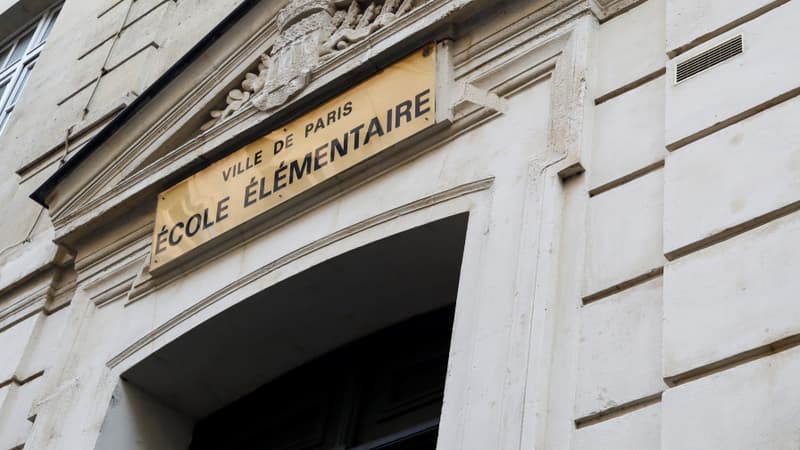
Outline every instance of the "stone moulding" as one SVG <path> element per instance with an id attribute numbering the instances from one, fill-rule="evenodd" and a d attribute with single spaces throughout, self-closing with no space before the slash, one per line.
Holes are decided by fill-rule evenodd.
<path id="1" fill-rule="evenodd" d="M 574 77 L 575 64 L 582 68 L 585 62 L 582 58 L 574 59 L 574 46 L 585 46 L 585 20 L 581 20 L 579 10 L 565 10 L 563 14 L 573 25 L 549 30 L 542 34 L 524 36 L 511 33 L 510 38 L 486 50 L 484 63 L 460 73 L 448 75 L 445 85 L 436 89 L 446 92 L 447 103 L 452 107 L 449 127 L 436 129 L 433 134 L 410 146 L 432 150 L 500 114 L 506 98 L 533 84 L 549 79 L 561 87 L 553 96 L 554 110 L 570 109 L 579 111 L 583 109 L 579 99 L 576 105 L 570 92 L 581 92 L 582 76 Z M 185 274 L 187 266 L 181 263 L 156 274 L 148 273 L 134 288 L 130 301 L 141 298 L 156 289 L 174 280 L 177 273 Z M 574 159 L 579 160 L 580 147 L 572 148 L 573 132 L 580 132 L 581 127 L 576 128 L 557 120 L 551 133 L 565 136 L 564 144 L 554 142 L 549 154 L 560 161 L 566 160 L 570 153 Z M 287 220 L 292 220 L 308 208 L 309 204 L 304 200 L 260 225 L 259 232 L 249 237 L 255 238 Z M 193 257 L 193 263 L 200 263 L 223 252 L 218 248 L 211 246 Z M 227 241 L 227 252 L 241 245 L 245 241 Z M 328 194 L 318 193 L 309 200 L 311 204 L 319 201 Z M 394 163 L 379 170 L 370 169 L 371 177 L 378 176 Z M 504 54 L 508 59 L 498 64 L 498 59 L 487 56 Z M 482 94 L 478 98 L 468 95 L 469 91 Z M 470 83 L 460 81 L 469 77 Z M 441 43 L 446 49 L 451 44 Z M 446 64 L 451 69 L 453 64 Z"/>
<path id="2" fill-rule="evenodd" d="M 260 112 L 249 102 L 243 106 L 241 111 L 222 123 L 186 142 L 167 154 L 128 174 L 101 196 L 95 195 L 62 210 L 54 219 L 57 242 L 67 244 L 80 237 L 90 226 L 107 217 L 123 203 L 158 191 L 172 174 L 186 169 L 235 137 L 277 124 L 281 119 L 326 92 L 354 71 L 367 65 L 377 70 L 398 52 L 408 47 L 408 41 L 419 42 L 431 39 L 452 21 L 457 19 L 479 0 L 428 0 L 387 27 L 378 31 L 371 37 L 354 45 L 351 51 L 339 52 L 336 57 L 323 60 L 306 92 L 277 110 L 269 113 Z M 564 0 L 542 8 L 539 13 L 527 17 L 480 45 L 480 52 L 470 52 L 472 64 L 462 59 L 464 54 L 454 54 L 454 71 L 448 78 L 465 81 L 502 96 L 529 76 L 520 77 L 518 63 L 514 62 L 520 54 L 530 52 L 533 47 L 552 46 L 549 42 L 563 41 L 556 36 L 569 36 L 569 24 L 583 14 L 591 14 L 584 1 Z M 461 112 L 472 116 L 463 123 L 483 120 L 463 108 L 469 105 L 457 106 Z M 139 150 L 148 144 L 143 141 L 134 144 Z M 168 123 L 157 127 L 164 132 L 168 132 Z M 568 83 L 563 87 L 569 91 L 576 88 Z M 508 83 L 501 80 L 511 76 Z"/>
<path id="3" fill-rule="evenodd" d="M 360 0 L 293 0 L 279 12 L 276 19 L 279 35 L 271 47 L 261 55 L 256 72 L 247 72 L 240 83 L 240 87 L 231 90 L 227 93 L 224 107 L 210 111 L 211 118 L 200 127 L 200 131 L 206 131 L 229 118 L 249 102 L 260 111 L 269 111 L 284 104 L 308 85 L 314 70 L 325 60 L 361 41 L 395 21 L 399 17 L 409 12 L 415 5 L 413 0 L 374 0 L 367 2 Z"/>
<path id="4" fill-rule="evenodd" d="M 463 197 L 491 189 L 494 183 L 494 178 L 490 177 L 456 186 L 373 216 L 323 237 L 262 266 L 258 269 L 215 291 L 193 305 L 149 332 L 109 359 L 105 365 L 113 370 L 125 362 L 126 367 L 132 365 L 130 359 L 140 351 L 177 326 L 230 295 L 282 268 L 291 263 L 349 237 L 402 216 Z M 129 304 L 140 298 L 142 293 L 132 292 Z"/>
<path id="5" fill-rule="evenodd" d="M 68 205 L 61 206 L 53 218 L 57 242 L 69 242 L 84 225 L 95 220 L 131 197 L 143 194 L 144 190 L 154 188 L 155 183 L 182 167 L 204 157 L 210 149 L 224 146 L 227 139 L 258 127 L 265 129 L 272 124 L 277 125 L 283 115 L 301 107 L 308 97 L 317 98 L 322 92 L 330 89 L 331 83 L 356 70 L 378 71 L 380 64 L 397 53 L 399 47 L 412 38 L 415 42 L 425 35 L 445 17 L 451 16 L 478 0 L 428 0 L 425 4 L 404 15 L 390 25 L 377 31 L 366 40 L 353 44 L 351 51 L 336 53 L 333 57 L 322 59 L 306 92 L 281 107 L 267 113 L 257 110 L 250 102 L 246 102 L 238 113 L 209 130 L 190 139 L 172 150 L 165 156 L 138 167 L 103 191 L 103 195 L 89 194 L 79 194 L 80 199 L 70 201 Z M 169 114 L 165 119 L 168 123 L 160 123 L 152 128 L 153 132 L 137 138 L 128 151 L 144 155 L 147 151 L 147 147 L 163 141 L 162 135 L 169 132 L 171 126 L 181 126 L 180 115 Z M 220 78 L 218 74 L 209 78 L 204 88 L 209 89 Z M 192 95 L 192 102 L 200 102 L 207 100 L 208 96 Z M 136 164 L 129 155 L 125 157 L 129 164 Z M 183 105 L 181 110 L 186 111 L 191 105 Z M 133 157 L 140 161 L 142 157 Z"/>

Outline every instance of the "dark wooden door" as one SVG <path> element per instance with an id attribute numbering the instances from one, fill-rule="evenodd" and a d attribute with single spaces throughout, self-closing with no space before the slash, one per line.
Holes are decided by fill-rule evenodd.
<path id="1" fill-rule="evenodd" d="M 454 309 L 449 307 L 404 322 L 334 351 L 271 382 L 197 423 L 190 450 L 254 449 L 285 450 L 373 450 L 435 450 Z"/>

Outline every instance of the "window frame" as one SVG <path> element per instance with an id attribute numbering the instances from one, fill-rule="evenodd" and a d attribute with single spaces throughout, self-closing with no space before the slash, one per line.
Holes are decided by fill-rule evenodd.
<path id="1" fill-rule="evenodd" d="M 0 85 L 5 86 L 0 96 L 0 135 L 4 131 L 15 108 L 19 101 L 32 72 L 56 20 L 63 6 L 63 2 L 59 2 L 46 9 L 16 31 L 11 36 L 0 43 Z M 29 35 L 30 38 L 18 60 L 10 61 L 20 43 L 24 41 Z"/>

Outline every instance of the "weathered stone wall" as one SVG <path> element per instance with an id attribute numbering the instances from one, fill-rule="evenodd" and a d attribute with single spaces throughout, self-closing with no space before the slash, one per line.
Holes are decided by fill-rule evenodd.
<path id="1" fill-rule="evenodd" d="M 0 140 L 0 201 L 6 208 L 0 234 L 0 450 L 114 447 L 117 439 L 131 439 L 130 422 L 145 415 L 152 430 L 161 419 L 175 424 L 176 434 L 151 434 L 153 442 L 184 443 L 190 421 L 119 379 L 121 373 L 187 331 L 255 293 L 353 248 L 452 214 L 470 212 L 439 442 L 441 449 L 678 450 L 722 448 L 736 450 L 797 448 L 800 437 L 800 304 L 796 301 L 800 196 L 800 144 L 795 23 L 800 17 L 798 0 L 505 1 L 500 3 L 454 0 L 427 16 L 412 11 L 407 18 L 418 40 L 435 20 L 448 21 L 452 60 L 448 130 L 415 144 L 426 151 L 291 219 L 169 277 L 150 277 L 146 271 L 154 204 L 130 193 L 114 206 L 125 213 L 78 223 L 89 231 L 59 247 L 48 214 L 26 196 L 241 1 L 68 0 L 10 123 Z M 245 39 L 223 39 L 101 150 L 78 174 L 97 172 L 122 155 L 138 166 L 169 155 L 185 136 L 193 136 L 257 62 L 259 42 L 234 58 Z M 152 155 L 128 155 L 124 149 L 198 85 L 209 92 L 188 107 Z M 741 32 L 745 52 L 679 84 L 674 83 L 675 65 Z M 314 78 L 307 89 L 323 96 L 331 73 L 367 63 L 386 48 L 372 41 L 363 54 Z M 41 2 L 0 2 L 0 30 L 26 11 L 37 9 Z M 226 133 L 242 132 L 265 118 L 243 108 Z M 270 20 L 266 15 L 244 22 L 230 33 L 253 36 Z M 211 133 L 192 150 L 201 159 L 223 140 Z M 61 192 L 78 193 L 83 185 L 69 180 Z M 229 73 L 202 78 L 224 64 Z M 129 172 L 108 175 L 121 183 Z M 167 177 L 170 166 L 155 167 Z"/>
<path id="2" fill-rule="evenodd" d="M 52 242 L 53 232 L 47 212 L 28 198 L 32 191 L 59 167 L 62 159 L 73 154 L 123 107 L 128 104 L 236 6 L 242 1 L 67 0 L 50 35 L 7 127 L 0 137 L 0 202 L 4 209 L 0 235 L 0 449 L 21 448 L 32 425 L 29 416 L 32 404 L 41 390 L 42 372 L 57 360 L 56 348 L 67 322 L 68 308 L 63 308 L 75 292 L 72 270 L 60 267 L 65 252 L 59 253 Z M 41 11 L 57 2 L 36 0 L 11 0 L 0 3 L 0 41 L 32 19 Z"/>
<path id="3" fill-rule="evenodd" d="M 709 449 L 795 448 L 800 438 L 796 349 L 792 350 L 800 329 L 796 297 L 798 176 L 798 138 L 795 123 L 798 83 L 786 61 L 796 60 L 797 50 L 791 47 L 792 24 L 800 15 L 798 2 L 651 0 L 602 24 L 598 44 L 598 94 L 592 159 L 588 169 L 590 205 L 584 299 L 580 314 L 581 323 L 576 410 L 576 449 Z M 674 83 L 675 64 L 741 33 L 745 52 L 680 84 Z"/>

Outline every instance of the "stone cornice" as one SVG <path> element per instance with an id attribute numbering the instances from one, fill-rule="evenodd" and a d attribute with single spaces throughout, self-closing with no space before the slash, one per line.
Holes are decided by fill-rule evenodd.
<path id="1" fill-rule="evenodd" d="M 233 149 L 234 142 L 245 136 L 253 137 L 279 125 L 338 89 L 335 82 L 342 86 L 354 77 L 363 78 L 379 69 L 375 62 L 383 60 L 384 65 L 410 49 L 411 40 L 431 33 L 431 29 L 467 5 L 483 0 L 432 0 L 344 52 L 324 62 L 314 73 L 314 79 L 304 93 L 273 113 L 263 113 L 250 106 L 244 108 L 234 117 L 188 141 L 160 159 L 138 170 L 99 196 L 88 198 L 83 195 L 77 196 L 57 212 L 53 220 L 58 241 L 68 241 L 85 226 L 113 210 L 116 206 L 144 195 L 153 195 L 174 179 L 174 174 L 202 163 L 213 154 L 223 148 Z M 196 109 L 219 82 L 220 74 L 231 72 L 232 60 L 236 59 L 240 68 L 246 60 L 257 58 L 260 51 L 251 48 L 250 52 L 236 51 L 237 57 L 226 60 L 228 72 L 216 71 L 217 76 L 210 76 L 196 89 L 197 95 L 181 102 L 174 112 L 151 127 L 152 131 L 135 142 L 126 154 L 141 154 L 141 150 L 153 146 L 172 125 Z M 94 179 L 107 179 L 104 172 Z M 274 24 L 267 27 L 274 31 Z M 84 189 L 91 191 L 92 185 Z"/>
<path id="2" fill-rule="evenodd" d="M 530 33 L 537 36 L 529 40 L 529 34 L 511 33 L 507 35 L 517 37 L 488 45 L 482 55 L 486 57 L 480 71 L 469 70 L 461 72 L 460 79 L 469 79 L 475 85 L 494 86 L 493 96 L 510 97 L 531 84 L 547 80 L 551 87 L 550 145 L 544 152 L 536 151 L 531 154 L 531 166 L 540 174 L 551 168 L 551 173 L 559 172 L 562 164 L 580 160 L 586 135 L 591 132 L 591 117 L 586 105 L 591 104 L 586 74 L 590 67 L 591 50 L 589 44 L 597 22 L 587 16 L 574 1 L 572 7 L 563 11 L 569 22 L 543 33 Z M 160 345 L 174 332 L 204 314 L 208 309 L 232 296 L 247 296 L 247 289 L 281 267 L 322 250 L 352 235 L 417 210 L 491 188 L 493 178 L 475 180 L 414 201 L 400 207 L 383 211 L 365 220 L 347 226 L 271 261 L 266 261 L 256 270 L 242 275 L 210 293 L 180 312 L 165 319 L 110 359 L 106 366 L 115 370 L 123 370 L 141 357 L 144 349 Z M 496 117 L 501 113 L 486 106 L 474 103 L 470 99 L 454 95 L 452 125 L 426 138 L 416 146 L 431 150 Z M 151 277 L 146 275 L 134 283 L 129 302 L 147 301 L 147 294 L 179 279 L 218 253 L 219 248 L 200 252 L 193 264 Z M 286 211 L 284 221 L 303 213 L 303 204 Z M 392 164 L 369 171 L 369 179 L 380 176 L 383 170 L 391 170 Z M 492 63 L 489 54 L 507 54 L 514 57 Z M 270 231 L 267 227 L 249 238 L 254 239 Z M 563 114 L 575 119 L 564 120 Z M 235 242 L 227 251 L 238 246 Z"/>
<path id="3" fill-rule="evenodd" d="M 130 301 L 143 297 L 151 291 L 182 277 L 194 269 L 263 235 L 291 220 L 295 220 L 316 205 L 328 201 L 378 177 L 400 164 L 434 150 L 501 114 L 499 110 L 476 103 L 472 99 L 453 93 L 451 126 L 432 131 L 430 135 L 411 139 L 410 144 L 393 153 L 393 158 L 366 163 L 359 173 L 348 174 L 347 179 L 331 183 L 336 186 L 316 192 L 283 209 L 277 208 L 260 220 L 255 220 L 247 231 L 193 253 L 190 265 L 179 263 L 155 276 L 146 275 L 134 286 Z M 575 97 L 572 92 L 586 92 L 581 87 L 586 58 L 576 59 L 574 55 L 581 52 L 574 47 L 584 45 L 587 31 L 584 20 L 577 30 L 568 27 L 557 33 L 546 33 L 524 45 L 521 53 L 515 53 L 520 60 L 524 54 L 525 63 L 505 65 L 510 71 L 488 70 L 479 77 L 472 78 L 476 84 L 496 86 L 491 95 L 510 97 L 532 84 L 548 80 L 559 86 L 552 98 L 552 109 L 568 115 L 583 115 L 582 96 Z M 547 155 L 571 166 L 580 165 L 581 142 L 584 133 L 583 118 L 570 121 L 556 120 L 551 121 L 551 135 L 562 136 L 560 140 L 551 142 Z M 508 42 L 508 48 L 520 49 L 517 44 Z"/>
<path id="4" fill-rule="evenodd" d="M 107 363 L 108 368 L 114 368 L 143 348 L 181 323 L 208 308 L 228 295 L 303 257 L 348 237 L 396 218 L 438 204 L 463 196 L 487 190 L 493 185 L 494 178 L 478 180 L 449 189 L 384 212 L 343 229 L 338 230 L 265 265 L 195 303 L 192 307 L 173 317 L 165 323 L 146 334 L 113 357 Z M 135 300 L 151 289 L 155 281 L 151 280 L 131 293 L 131 302 Z"/>
<path id="5" fill-rule="evenodd" d="M 365 40 L 321 64 L 304 93 L 273 113 L 263 113 L 250 106 L 244 108 L 231 118 L 194 138 L 122 180 L 100 196 L 89 199 L 80 205 L 74 204 L 54 220 L 57 241 L 69 242 L 85 233 L 105 218 L 121 213 L 121 205 L 148 196 L 153 196 L 170 184 L 225 152 L 276 127 L 356 80 L 365 78 L 401 55 L 427 42 L 450 34 L 450 27 L 469 12 L 489 4 L 487 0 L 431 0 Z M 580 0 L 549 2 L 538 10 L 480 45 L 477 51 L 471 50 L 468 58 L 463 55 L 455 55 L 454 80 L 464 79 L 502 96 L 512 91 L 516 85 L 525 83 L 530 74 L 520 77 L 519 72 L 527 71 L 521 66 L 516 68 L 516 60 L 536 46 L 545 45 L 564 32 L 564 25 L 582 15 L 594 14 L 590 1 Z M 182 101 L 174 112 L 161 120 L 150 135 L 143 137 L 134 145 L 141 149 L 151 145 L 176 122 L 185 117 L 188 110 L 196 110 L 202 99 L 206 99 L 218 75 L 204 79 L 204 85 L 193 98 Z M 231 66 L 241 67 L 247 53 L 239 50 L 236 57 L 226 60 L 228 71 Z M 453 105 L 463 117 L 469 116 L 463 106 Z M 252 45 L 250 57 L 259 55 Z"/>
<path id="6" fill-rule="evenodd" d="M 167 132 L 183 125 L 185 121 L 191 118 L 210 101 L 209 97 L 213 97 L 242 67 L 250 63 L 252 54 L 257 53 L 274 38 L 275 25 L 274 20 L 270 20 L 248 39 L 244 45 L 239 46 L 198 83 L 187 95 L 182 97 L 172 108 L 149 127 L 148 131 L 134 140 L 113 166 L 106 167 L 83 188 L 82 192 L 63 205 L 54 215 L 54 224 L 58 227 L 61 220 L 70 220 L 74 215 L 78 215 L 95 204 L 97 199 L 91 199 L 92 195 L 103 189 L 103 182 L 122 168 L 128 167 L 136 162 L 136 157 L 144 153 L 150 148 L 159 147 Z M 118 190 L 116 185 L 110 192 Z M 61 211 L 67 212 L 62 218 Z"/>

